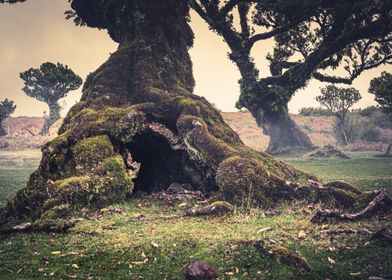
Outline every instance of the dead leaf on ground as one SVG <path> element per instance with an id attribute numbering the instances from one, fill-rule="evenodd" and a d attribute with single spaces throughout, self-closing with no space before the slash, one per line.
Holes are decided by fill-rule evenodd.
<path id="1" fill-rule="evenodd" d="M 307 237 L 307 233 L 306 235 L 305 231 L 301 230 L 302 231 L 299 231 L 298 235 L 298 239 L 301 239 L 302 240 L 306 238 Z"/>
<path id="2" fill-rule="evenodd" d="M 329 257 L 327 258 L 329 263 L 333 265 L 337 262 L 336 261 Z"/>

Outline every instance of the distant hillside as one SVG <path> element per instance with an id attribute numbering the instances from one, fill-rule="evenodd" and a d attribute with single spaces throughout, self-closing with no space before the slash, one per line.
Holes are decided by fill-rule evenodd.
<path id="1" fill-rule="evenodd" d="M 0 148 L 16 149 L 33 148 L 38 148 L 44 143 L 55 137 L 58 130 L 63 120 L 59 120 L 50 130 L 50 136 L 41 137 L 31 135 L 33 134 L 37 135 L 44 121 L 41 117 L 15 117 L 5 120 L 4 125 L 5 130 L 9 134 L 5 137 L 0 137 Z M 257 150 L 261 151 L 266 149 L 269 141 L 269 137 L 263 134 L 262 129 L 258 127 L 253 117 L 247 112 L 223 112 L 222 114 L 226 122 L 238 133 L 245 144 Z M 302 130 L 309 135 L 314 145 L 322 147 L 328 144 L 336 145 L 336 140 L 332 134 L 334 121 L 333 117 L 307 117 L 296 115 L 292 115 L 292 117 Z M 355 143 L 346 148 L 353 150 L 386 150 L 387 143 Z M 382 135 L 392 140 L 392 130 L 381 129 Z"/>
<path id="2" fill-rule="evenodd" d="M 238 133 L 245 144 L 257 150 L 264 150 L 267 148 L 269 141 L 269 137 L 263 134 L 262 129 L 258 127 L 254 118 L 247 112 L 223 112 L 222 114 L 226 122 Z M 292 115 L 292 117 L 302 130 L 309 135 L 314 145 L 322 147 L 328 144 L 335 145 L 336 141 L 332 133 L 333 129 L 333 117 L 305 117 L 297 115 Z"/>

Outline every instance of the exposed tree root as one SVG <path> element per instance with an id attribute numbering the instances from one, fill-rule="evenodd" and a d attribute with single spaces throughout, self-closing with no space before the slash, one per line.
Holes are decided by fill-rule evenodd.
<path id="1" fill-rule="evenodd" d="M 19 233 L 41 232 L 52 233 L 65 233 L 76 225 L 77 221 L 73 219 L 60 223 L 51 222 L 39 223 L 31 223 L 29 222 L 18 225 L 11 228 L 0 230 L 0 235 Z"/>
<path id="2" fill-rule="evenodd" d="M 313 223 L 317 223 L 319 224 L 329 220 L 346 221 L 356 221 L 364 218 L 369 216 L 373 214 L 382 206 L 386 206 L 390 210 L 392 206 L 392 202 L 390 198 L 386 194 L 385 190 L 381 190 L 376 192 L 376 196 L 374 198 L 365 208 L 358 212 L 354 213 L 345 213 L 329 210 L 320 210 L 309 220 Z"/>
<path id="3" fill-rule="evenodd" d="M 388 229 L 384 228 L 372 234 L 371 238 L 372 240 L 377 239 L 386 239 L 390 242 L 392 242 L 392 231 Z"/>

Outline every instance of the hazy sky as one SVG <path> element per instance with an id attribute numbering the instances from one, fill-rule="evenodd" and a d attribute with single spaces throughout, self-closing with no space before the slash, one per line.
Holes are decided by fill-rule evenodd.
<path id="1" fill-rule="evenodd" d="M 92 72 L 100 66 L 117 47 L 105 32 L 89 28 L 76 28 L 71 21 L 64 20 L 63 12 L 68 9 L 67 0 L 29 0 L 23 4 L 15 5 L 0 4 L 0 99 L 9 98 L 16 102 L 17 108 L 15 115 L 23 115 L 40 116 L 47 108 L 45 104 L 27 96 L 21 91 L 23 84 L 19 77 L 19 73 L 32 67 L 36 68 L 45 61 L 58 62 L 69 65 L 72 69 L 84 79 L 88 73 Z M 240 77 L 237 68 L 227 58 L 228 49 L 222 39 L 210 31 L 207 26 L 196 14 L 192 13 L 192 21 L 191 25 L 195 33 L 195 44 L 191 52 L 196 83 L 195 93 L 204 96 L 211 102 L 215 104 L 223 111 L 236 111 L 234 106 L 239 94 L 238 81 Z M 312 82 L 303 92 L 298 92 L 290 104 L 290 110 L 294 113 L 304 106 L 318 106 L 314 98 L 319 94 L 319 88 L 323 84 L 316 82 Z M 353 85 L 361 91 L 363 98 L 356 107 L 362 107 L 375 104 L 371 95 L 367 93 L 370 80 L 380 74 L 382 70 L 392 71 L 392 66 L 384 66 L 376 70 L 365 72 Z M 264 57 L 272 48 L 272 42 L 265 42 L 255 47 L 254 54 L 262 75 L 267 73 L 267 66 Z M 71 93 L 62 101 L 67 103 L 64 112 L 78 100 L 81 94 L 79 90 Z"/>

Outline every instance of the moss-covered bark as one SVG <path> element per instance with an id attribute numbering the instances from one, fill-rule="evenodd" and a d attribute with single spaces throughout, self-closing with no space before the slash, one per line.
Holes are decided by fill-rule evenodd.
<path id="1" fill-rule="evenodd" d="M 87 24 L 94 27 L 107 28 L 113 39 L 120 43 L 119 48 L 98 70 L 89 76 L 84 87 L 82 101 L 73 107 L 66 118 L 57 138 L 43 147 L 43 156 L 39 168 L 31 177 L 26 188 L 22 189 L 0 214 L 1 223 L 12 223 L 14 219 L 50 217 L 56 214 L 54 210 L 88 206 L 100 206 L 123 200 L 136 189 L 150 191 L 165 189 L 172 183 L 188 183 L 196 189 L 241 206 L 262 206 L 281 199 L 294 199 L 310 197 L 318 191 L 292 184 L 286 181 L 303 181 L 314 177 L 274 159 L 266 154 L 254 151 L 244 145 L 237 134 L 225 124 L 219 112 L 203 98 L 192 94 L 193 85 L 192 66 L 188 53 L 193 36 L 187 22 L 188 10 L 186 1 L 156 0 L 112 1 L 74 0 L 71 5 Z"/>

